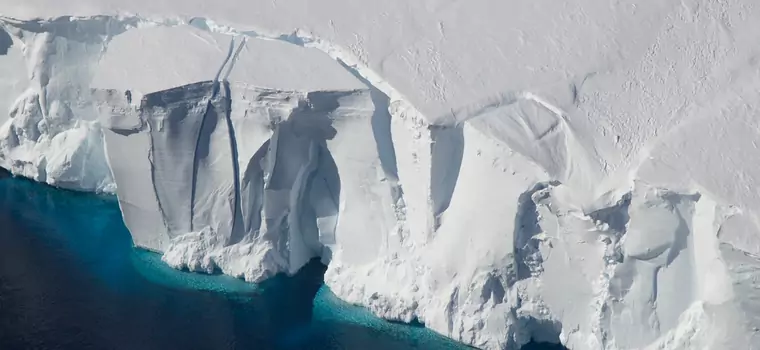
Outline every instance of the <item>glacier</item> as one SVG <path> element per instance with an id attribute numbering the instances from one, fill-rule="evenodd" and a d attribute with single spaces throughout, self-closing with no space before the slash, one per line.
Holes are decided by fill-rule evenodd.
<path id="1" fill-rule="evenodd" d="M 208 273 L 218 271 L 256 283 L 279 273 L 293 274 L 313 257 L 328 265 L 325 282 L 337 296 L 392 321 L 419 322 L 441 334 L 482 349 L 513 349 L 531 340 L 560 342 L 571 349 L 760 349 L 760 235 L 758 221 L 760 171 L 753 161 L 759 139 L 757 87 L 760 83 L 757 42 L 760 14 L 749 0 L 624 3 L 585 0 L 574 4 L 496 0 L 359 3 L 331 0 L 317 7 L 302 1 L 265 3 L 232 1 L 220 5 L 200 0 L 148 2 L 29 0 L 3 3 L 0 21 L 0 165 L 13 173 L 64 188 L 115 194 L 136 246 L 164 253 L 162 259 L 173 267 Z"/>

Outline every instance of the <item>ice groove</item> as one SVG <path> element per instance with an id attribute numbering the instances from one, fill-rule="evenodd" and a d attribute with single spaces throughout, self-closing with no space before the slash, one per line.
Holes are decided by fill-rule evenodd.
<path id="1" fill-rule="evenodd" d="M 190 203 L 190 232 L 195 231 L 192 220 L 195 216 L 194 204 L 196 201 L 196 197 L 198 177 L 198 157 L 201 149 L 205 146 L 203 140 L 202 141 L 204 127 L 206 126 L 209 111 L 213 108 L 212 104 L 218 89 L 218 83 L 215 78 L 209 100 L 206 101 L 204 111 L 201 115 L 200 125 L 198 134 L 196 138 L 195 146 L 193 154 L 192 173 Z"/>
<path id="2" fill-rule="evenodd" d="M 239 156 L 237 147 L 238 143 L 234 127 L 231 118 L 231 112 L 232 108 L 231 103 L 229 83 L 225 82 L 223 84 L 223 96 L 226 97 L 222 103 L 224 103 L 225 119 L 227 126 L 231 152 L 231 160 L 234 177 L 233 175 L 234 196 L 233 203 L 233 219 L 230 236 L 230 240 L 239 231 L 243 229 L 241 226 L 242 222 L 241 188 L 240 183 L 240 167 L 238 162 Z"/>

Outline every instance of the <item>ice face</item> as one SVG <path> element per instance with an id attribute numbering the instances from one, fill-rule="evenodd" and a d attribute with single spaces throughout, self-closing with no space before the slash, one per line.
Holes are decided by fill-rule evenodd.
<path id="1" fill-rule="evenodd" d="M 318 88 L 327 84 L 324 77 L 332 68 L 334 90 L 293 91 L 254 87 L 250 82 L 272 80 L 252 68 L 275 50 L 294 50 L 283 44 L 263 45 L 261 40 L 212 35 L 188 26 L 168 28 L 152 28 L 129 32 L 114 39 L 94 78 L 97 85 L 116 79 L 124 90 L 95 90 L 103 125 L 107 127 L 106 148 L 119 185 L 117 190 L 126 221 L 138 245 L 165 253 L 164 259 L 174 266 L 209 272 L 217 269 L 256 282 L 280 272 L 294 273 L 315 256 L 328 263 L 334 252 L 350 263 L 370 262 L 377 257 L 381 238 L 394 226 L 390 190 L 385 184 L 377 146 L 371 141 L 378 132 L 373 126 L 374 108 L 369 90 L 342 69 L 336 73 L 332 59 L 323 73 L 324 59 L 308 60 L 315 52 L 297 50 L 294 58 L 306 60 L 307 64 L 288 69 L 297 88 Z M 208 56 L 165 73 L 167 79 L 160 77 L 166 54 L 157 50 L 142 57 L 140 63 L 119 61 L 121 50 L 136 41 L 157 47 L 170 36 L 189 43 L 178 55 L 196 58 L 206 52 Z M 142 68 L 153 72 L 154 82 L 140 81 L 128 90 L 124 79 L 139 73 Z M 208 80 L 185 84 L 186 80 L 205 75 L 217 79 L 222 75 L 228 78 L 222 82 Z M 117 165 L 128 163 L 137 154 L 142 165 L 124 170 Z M 220 54 L 227 37 L 229 43 L 227 55 Z M 185 85 L 166 89 L 168 81 Z M 124 148 L 143 150 L 137 153 L 124 153 Z M 357 246 L 361 249 L 342 249 L 346 246 Z M 212 63 L 216 70 L 205 68 Z"/>
<path id="2" fill-rule="evenodd" d="M 145 95 L 136 114 L 132 115 L 145 129 L 123 131 L 114 126 L 106 140 L 110 163 L 128 163 L 135 153 L 123 154 L 122 147 L 146 149 L 148 174 L 122 174 L 115 172 L 121 184 L 117 190 L 128 226 L 135 235 L 135 243 L 159 251 L 168 250 L 166 257 L 171 264 L 196 269 L 201 258 L 203 270 L 210 271 L 215 268 L 256 281 L 282 271 L 294 273 L 311 258 L 322 256 L 326 244 L 335 245 L 342 232 L 348 241 L 367 232 L 370 237 L 382 236 L 369 226 L 359 230 L 351 223 L 356 215 L 371 222 L 375 216 L 362 211 L 345 210 L 339 227 L 337 217 L 340 203 L 359 201 L 370 203 L 375 200 L 371 195 L 389 197 L 389 192 L 371 192 L 341 199 L 341 190 L 368 191 L 367 184 L 380 181 L 376 150 L 336 146 L 356 138 L 371 138 L 371 103 L 367 91 L 297 93 L 241 87 L 231 88 L 228 83 L 202 82 Z M 222 250 L 248 249 L 266 249 L 258 253 L 263 261 L 250 263 L 255 271 L 236 271 L 224 264 L 239 262 L 209 255 Z M 131 198 L 148 199 L 148 207 L 158 209 L 160 224 L 152 229 L 161 229 L 168 240 L 156 240 L 136 211 L 145 211 L 145 205 L 135 205 Z M 339 179 L 338 168 L 357 172 L 365 180 L 358 183 Z M 201 249 L 196 257 L 176 250 Z M 244 95 L 246 99 L 232 104 L 232 94 Z M 195 236 L 203 247 L 189 248 Z M 249 139 L 243 144 L 237 144 L 237 137 Z M 119 124 L 106 120 L 107 125 Z"/>
<path id="3" fill-rule="evenodd" d="M 136 245 L 161 252 L 166 263 L 200 272 L 220 271 L 256 282 L 281 272 L 292 274 L 314 256 L 329 264 L 325 282 L 342 299 L 365 306 L 381 317 L 409 322 L 416 320 L 449 337 L 485 349 L 510 349 L 533 340 L 562 342 L 572 349 L 630 349 L 751 348 L 758 345 L 758 238 L 755 209 L 760 202 L 752 189 L 760 176 L 751 163 L 756 112 L 745 103 L 753 97 L 752 51 L 741 45 L 682 28 L 703 28 L 719 8 L 734 14 L 732 6 L 668 8 L 665 4 L 597 11 L 590 22 L 568 20 L 590 5 L 569 9 L 540 3 L 519 13 L 539 13 L 557 20 L 549 28 L 515 19 L 518 37 L 481 33 L 482 27 L 463 28 L 452 10 L 473 14 L 491 7 L 453 8 L 411 22 L 404 16 L 417 11 L 398 11 L 400 17 L 348 16 L 326 29 L 314 21 L 316 33 L 251 31 L 239 21 L 227 21 L 228 26 L 203 18 L 170 18 L 159 8 L 151 20 L 134 16 L 101 16 L 32 21 L 2 20 L 12 43 L 2 57 L 3 91 L 14 98 L 0 100 L 11 112 L 0 130 L 0 164 L 15 173 L 67 188 L 117 193 L 124 219 Z M 436 24 L 433 31 L 421 28 L 415 41 L 398 34 L 408 50 L 385 51 L 374 43 L 395 42 L 390 21 Z M 630 27 L 640 20 L 663 24 L 634 33 Z M 586 41 L 600 44 L 586 48 L 591 57 L 572 60 Z M 726 64 L 737 69 L 708 71 L 715 59 Z M 514 54 L 493 45 L 514 39 Z M 660 52 L 664 43 L 681 45 L 682 51 Z M 562 37 L 565 46 L 530 38 Z M 357 30 L 349 43 L 341 23 Z M 696 55 L 703 47 L 715 47 L 717 55 Z M 695 26 L 681 26 L 681 21 L 696 21 Z M 712 84 L 693 82 L 708 76 Z"/>

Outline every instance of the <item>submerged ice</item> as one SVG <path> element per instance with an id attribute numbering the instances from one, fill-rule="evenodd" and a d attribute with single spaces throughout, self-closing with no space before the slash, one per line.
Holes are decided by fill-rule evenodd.
<path id="1" fill-rule="evenodd" d="M 360 305 L 387 319 L 423 323 L 426 327 L 459 341 L 485 349 L 511 349 L 531 341 L 561 342 L 571 349 L 681 349 L 754 348 L 760 346 L 759 242 L 754 211 L 755 195 L 743 190 L 760 177 L 732 157 L 717 157 L 699 144 L 714 129 L 741 136 L 755 114 L 739 102 L 752 90 L 736 88 L 722 99 L 721 110 L 687 103 L 689 113 L 719 113 L 710 130 L 682 122 L 672 136 L 638 144 L 630 139 L 647 136 L 660 120 L 639 123 L 634 117 L 601 122 L 596 130 L 585 118 L 613 105 L 623 109 L 628 102 L 608 101 L 606 93 L 617 90 L 616 71 L 588 75 L 581 83 L 544 84 L 539 90 L 502 93 L 430 119 L 357 58 L 326 41 L 304 34 L 270 35 L 226 27 L 206 19 L 150 21 L 139 17 L 98 16 L 38 21 L 3 19 L 0 40 L 0 90 L 8 97 L 0 102 L 10 113 L 0 116 L 0 165 L 16 174 L 65 188 L 116 193 L 125 223 L 136 245 L 163 253 L 163 261 L 176 268 L 209 273 L 218 271 L 256 283 L 280 273 L 294 274 L 313 257 L 329 264 L 324 281 L 339 298 Z M 737 154 L 758 137 L 748 136 L 715 143 L 719 153 Z M 700 171 L 684 155 L 702 157 L 725 167 Z M 743 171 L 737 183 L 725 184 L 725 170 L 733 168 Z M 741 88 L 755 79 L 740 74 L 734 81 Z M 613 147 L 607 147 L 611 130 L 616 130 Z"/>

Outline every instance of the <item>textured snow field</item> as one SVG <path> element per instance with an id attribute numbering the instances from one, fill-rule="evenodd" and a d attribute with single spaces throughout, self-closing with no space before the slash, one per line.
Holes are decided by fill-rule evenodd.
<path id="1" fill-rule="evenodd" d="M 530 340 L 561 342 L 571 349 L 760 349 L 760 169 L 756 166 L 760 133 L 760 45 L 760 9 L 750 0 L 631 3 L 588 0 L 564 4 L 553 1 L 405 1 L 359 2 L 346 0 L 270 2 L 31 0 L 4 2 L 0 9 L 0 166 L 20 175 L 66 188 L 116 193 L 136 245 L 161 252 L 166 263 L 201 272 L 220 271 L 256 282 L 280 272 L 293 273 L 314 256 L 329 264 L 325 282 L 342 299 L 365 306 L 382 318 L 419 322 L 444 335 L 483 349 L 511 349 Z"/>

